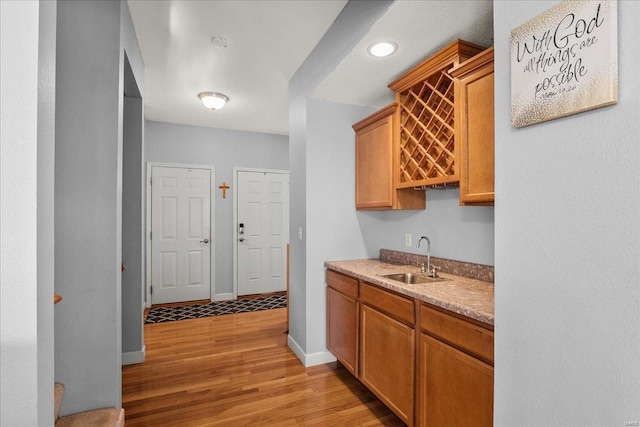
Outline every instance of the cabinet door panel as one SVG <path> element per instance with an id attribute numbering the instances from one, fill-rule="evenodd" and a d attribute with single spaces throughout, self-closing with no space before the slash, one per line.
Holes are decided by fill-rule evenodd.
<path id="1" fill-rule="evenodd" d="M 357 132 L 356 139 L 356 208 L 393 208 L 393 184 L 392 165 L 393 155 L 392 151 L 393 143 L 393 129 L 392 116 L 387 116 L 363 129 Z"/>
<path id="2" fill-rule="evenodd" d="M 357 376 L 358 346 L 358 302 L 355 300 L 331 288 L 327 288 L 327 327 L 326 331 L 327 347 L 332 354 L 355 376 Z"/>
<path id="3" fill-rule="evenodd" d="M 466 190 L 463 195 L 466 201 L 492 201 L 494 192 L 494 104 L 493 99 L 494 85 L 493 72 L 467 83 L 465 96 L 467 103 L 467 122 L 466 149 L 464 156 L 466 160 L 466 173 L 463 187 Z"/>
<path id="4" fill-rule="evenodd" d="M 361 327 L 360 380 L 404 422 L 409 426 L 413 425 L 414 415 L 415 330 L 366 305 L 361 305 Z"/>
<path id="5" fill-rule="evenodd" d="M 455 78 L 455 99 L 456 117 L 455 130 L 460 169 L 460 204 L 492 205 L 494 201 L 494 81 L 493 48 L 489 48 L 452 71 Z"/>
<path id="6" fill-rule="evenodd" d="M 493 367 L 482 362 L 425 334 L 420 334 L 419 342 L 420 350 L 419 368 L 420 372 L 419 387 L 419 410 L 420 426 L 432 426 L 436 427 L 445 426 L 492 426 L 493 420 Z"/>
<path id="7" fill-rule="evenodd" d="M 382 210 L 425 209 L 425 191 L 415 191 L 411 188 L 398 190 L 397 186 L 399 175 L 400 148 L 397 143 L 399 131 L 397 124 L 398 111 L 396 103 L 393 103 L 352 125 L 356 135 L 355 139 L 356 153 L 356 209 L 361 210 Z"/>

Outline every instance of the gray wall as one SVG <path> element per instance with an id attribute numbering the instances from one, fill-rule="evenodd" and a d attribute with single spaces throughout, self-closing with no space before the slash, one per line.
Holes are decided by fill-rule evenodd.
<path id="1" fill-rule="evenodd" d="M 300 89 L 295 88 L 294 84 L 290 83 L 289 92 L 290 99 L 289 108 L 289 123 L 290 129 L 289 138 L 290 178 L 290 228 L 289 232 L 290 240 L 289 291 L 289 339 L 294 341 L 304 354 L 306 346 L 306 327 L 307 323 L 306 310 L 307 303 L 306 292 L 306 234 L 307 230 L 306 211 L 306 149 L 305 145 L 306 131 L 306 96 L 308 92 L 303 85 Z M 298 229 L 302 229 L 303 241 L 298 240 Z"/>
<path id="2" fill-rule="evenodd" d="M 451 190 L 428 190 L 426 194 L 426 210 L 414 211 L 385 211 L 384 216 L 384 229 L 383 248 L 414 253 L 425 254 L 426 247 L 416 248 L 417 239 L 424 235 L 430 238 L 432 246 L 432 255 L 443 258 L 490 265 L 494 265 L 494 207 L 459 207 L 459 189 Z M 410 247 L 405 246 L 405 234 L 412 234 L 412 243 Z"/>
<path id="3" fill-rule="evenodd" d="M 38 278 L 38 424 L 48 424 L 53 406 L 53 392 L 51 385 L 54 380 L 54 309 L 50 303 L 54 285 L 55 260 L 54 255 L 54 223 L 55 135 L 55 113 L 56 95 L 55 91 L 56 69 L 56 28 L 57 2 L 40 2 L 39 25 L 39 46 L 38 55 L 39 65 L 38 88 L 38 157 L 37 168 L 38 190 L 37 208 L 38 222 L 37 232 L 38 250 L 37 258 Z"/>
<path id="4" fill-rule="evenodd" d="M 145 161 L 188 164 L 215 165 L 215 270 L 215 294 L 228 298 L 233 290 L 233 202 L 233 190 L 228 190 L 226 199 L 222 199 L 222 192 L 216 187 L 224 181 L 231 187 L 233 182 L 233 167 L 243 167 L 287 170 L 289 167 L 288 136 L 236 131 L 149 121 L 145 123 Z"/>
<path id="5" fill-rule="evenodd" d="M 120 49 L 120 91 L 127 96 L 120 99 L 122 146 L 122 184 L 118 184 L 122 191 L 122 260 L 128 267 L 122 275 L 122 341 L 123 365 L 142 361 L 144 357 L 143 308 L 146 281 L 145 254 L 146 213 L 144 207 L 144 202 L 146 195 L 146 171 L 143 160 L 144 152 L 144 108 L 142 99 L 144 98 L 144 66 L 133 24 L 126 0 L 121 0 Z"/>
<path id="6" fill-rule="evenodd" d="M 0 352 L 0 392 L 1 398 L 0 425 L 23 426 L 52 425 L 54 364 L 53 295 L 54 254 L 53 249 L 54 226 L 53 221 L 54 194 L 53 181 L 54 154 L 56 2 L 0 2 L 0 37 L 2 44 L 0 67 L 1 92 L 0 97 L 1 144 L 0 149 Z"/>
<path id="7" fill-rule="evenodd" d="M 119 236 L 117 232 L 118 212 L 118 149 L 120 3 L 104 1 L 88 2 L 59 1 L 58 8 L 56 128 L 56 245 L 55 289 L 64 299 L 56 308 L 56 380 L 67 385 L 61 411 L 63 415 L 96 407 L 119 405 L 121 400 L 120 381 L 120 326 L 119 298 L 120 276 L 118 269 L 120 259 Z"/>
<path id="8" fill-rule="evenodd" d="M 501 426 L 610 426 L 637 425 L 640 420 L 640 207 L 640 88 L 637 81 L 640 64 L 640 1 L 618 1 L 619 103 L 615 105 L 519 129 L 510 127 L 510 31 L 558 2 L 494 2 L 495 72 L 496 88 L 496 192 L 499 196 L 495 207 L 496 229 L 495 419 L 495 424 Z"/>
<path id="9" fill-rule="evenodd" d="M 308 158 L 306 175 L 307 193 L 307 219 L 309 226 L 306 238 L 308 245 L 306 252 L 307 273 L 306 290 L 307 299 L 314 302 L 307 305 L 307 318 L 312 319 L 307 326 L 307 356 L 325 352 L 326 320 L 326 294 L 324 261 L 329 260 L 364 258 L 376 258 L 382 245 L 383 212 L 355 211 L 355 147 L 354 134 L 351 125 L 372 113 L 374 109 L 310 99 L 307 104 L 307 150 Z"/>
<path id="10" fill-rule="evenodd" d="M 55 378 L 66 385 L 61 414 L 68 414 L 105 406 L 121 406 L 121 348 L 122 336 L 121 309 L 122 195 L 122 149 L 124 70 L 124 55 L 126 49 L 136 81 L 142 82 L 142 64 L 126 3 L 117 1 L 58 1 L 56 106 L 55 231 L 55 290 L 65 298 L 55 309 Z"/>
<path id="11" fill-rule="evenodd" d="M 307 97 L 315 87 L 340 61 L 367 32 L 371 25 L 385 13 L 392 1 L 349 1 L 327 32 L 291 80 L 289 84 L 289 137 L 291 197 L 290 214 L 291 257 L 290 272 L 290 317 L 289 340 L 290 344 L 305 364 L 321 362 L 322 354 L 316 361 L 306 360 L 306 354 L 314 353 L 324 342 L 324 336 L 311 335 L 308 329 L 324 319 L 309 316 L 317 312 L 307 310 L 311 306 L 318 302 L 309 298 L 316 292 L 308 293 L 307 252 L 311 247 L 311 242 L 307 245 L 306 232 L 322 225 L 308 220 L 307 201 L 316 196 L 307 189 L 307 174 L 308 162 L 314 162 L 308 155 L 307 114 Z M 303 229 L 303 241 L 297 240 L 298 227 Z M 335 202 L 329 198 L 324 201 L 324 206 L 329 207 Z"/>
<path id="12" fill-rule="evenodd" d="M 144 194 L 143 190 L 145 182 L 143 174 L 143 102 L 141 98 L 125 96 L 123 107 L 123 175 L 122 198 L 122 261 L 126 269 L 122 273 L 122 342 L 123 364 L 142 361 L 144 345 L 143 334 L 143 309 L 145 290 L 145 259 L 144 255 L 145 235 Z M 125 82 L 129 78 L 133 79 L 133 75 L 127 75 L 125 66 Z"/>

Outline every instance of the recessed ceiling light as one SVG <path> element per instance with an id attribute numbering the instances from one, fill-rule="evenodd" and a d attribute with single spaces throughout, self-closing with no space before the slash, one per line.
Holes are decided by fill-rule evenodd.
<path id="1" fill-rule="evenodd" d="M 373 44 L 368 47 L 368 51 L 372 56 L 381 57 L 385 57 L 390 55 L 394 53 L 397 49 L 397 44 L 393 42 L 389 41 L 382 42 L 378 42 Z"/>
<path id="2" fill-rule="evenodd" d="M 225 95 L 220 93 L 212 92 L 203 92 L 198 94 L 198 96 L 204 105 L 208 108 L 214 110 L 218 110 L 224 107 L 226 103 L 230 99 Z"/>

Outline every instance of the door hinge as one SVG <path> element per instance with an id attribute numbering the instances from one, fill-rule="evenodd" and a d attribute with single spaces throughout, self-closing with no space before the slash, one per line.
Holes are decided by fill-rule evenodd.
<path id="1" fill-rule="evenodd" d="M 152 178 L 150 178 L 150 185 L 152 185 Z"/>
<path id="2" fill-rule="evenodd" d="M 150 232 L 150 240 L 152 240 L 152 232 Z"/>
<path id="3" fill-rule="evenodd" d="M 153 292 L 153 287 L 151 284 L 150 289 L 150 293 L 152 296 Z"/>

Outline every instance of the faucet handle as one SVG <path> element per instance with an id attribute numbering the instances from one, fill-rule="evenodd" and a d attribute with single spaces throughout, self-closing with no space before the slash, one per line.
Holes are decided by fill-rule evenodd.
<path id="1" fill-rule="evenodd" d="M 430 272 L 428 272 L 430 277 L 436 278 L 439 277 L 437 272 L 441 270 L 441 267 L 431 265 L 432 268 Z"/>

